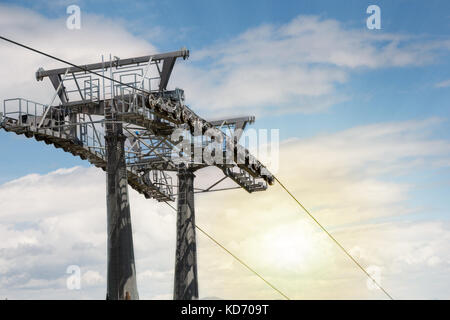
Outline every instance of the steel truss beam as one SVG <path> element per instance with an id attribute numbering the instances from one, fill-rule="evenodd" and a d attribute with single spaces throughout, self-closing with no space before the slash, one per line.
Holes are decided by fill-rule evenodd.
<path id="1" fill-rule="evenodd" d="M 220 137 L 227 143 L 227 150 L 233 151 L 233 160 L 237 163 L 237 166 L 243 170 L 252 178 L 258 178 L 262 179 L 271 185 L 274 180 L 273 176 L 265 166 L 259 161 L 244 147 L 236 143 L 239 136 L 232 139 L 221 131 L 220 127 L 224 125 L 234 125 L 236 129 L 243 129 L 247 123 L 254 121 L 251 116 L 247 119 L 243 118 L 228 120 L 209 122 L 200 117 L 181 101 L 177 101 L 170 97 L 164 96 L 154 93 L 143 94 L 139 93 L 140 98 L 138 99 L 135 107 L 138 109 L 147 110 L 159 119 L 149 119 L 144 115 L 139 113 L 134 115 L 133 112 L 123 112 L 124 110 L 119 107 L 118 119 L 132 124 L 137 125 L 149 130 L 157 136 L 169 136 L 178 126 L 184 126 L 190 130 L 193 134 L 197 132 L 204 133 L 209 130 L 213 132 L 215 136 Z M 75 108 L 84 112 L 88 112 L 86 103 L 81 101 L 71 103 L 71 108 Z M 131 95 L 118 97 L 113 98 L 120 105 L 125 105 L 120 101 L 131 100 Z M 240 185 L 249 192 L 253 192 L 251 188 L 247 188 L 245 183 Z M 220 168 L 224 168 L 223 163 L 215 164 Z M 99 101 L 98 106 L 104 106 L 105 102 Z M 159 118 L 167 121 L 162 123 Z M 230 178 L 234 179 L 234 175 L 230 175 Z"/>
<path id="2" fill-rule="evenodd" d="M 150 55 L 132 58 L 114 60 L 113 65 L 115 67 L 123 67 L 125 66 L 146 63 L 151 59 L 154 61 L 159 61 L 167 59 L 169 60 L 175 58 L 181 57 L 185 59 L 189 57 L 189 50 L 183 49 L 182 50 L 160 54 Z M 69 67 L 69 73 L 74 73 L 90 71 L 101 70 L 102 68 L 109 67 L 105 62 L 99 62 L 101 63 L 96 63 L 84 65 L 80 65 L 81 68 L 75 67 Z M 47 77 L 64 74 L 68 68 L 62 68 L 50 70 L 45 70 L 41 67 L 36 73 L 36 78 L 38 81 L 42 80 Z"/>

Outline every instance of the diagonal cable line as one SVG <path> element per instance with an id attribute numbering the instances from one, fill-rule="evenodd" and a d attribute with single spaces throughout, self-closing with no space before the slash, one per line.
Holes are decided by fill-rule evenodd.
<path id="1" fill-rule="evenodd" d="M 274 178 L 280 185 L 314 221 L 344 252 L 383 292 L 389 299 L 394 300 L 392 296 L 371 276 L 349 252 L 329 233 L 326 229 L 296 198 L 274 175 Z M 34 52 L 40 54 L 84 71 L 95 75 L 138 91 L 145 93 L 149 93 L 148 92 L 133 86 L 111 78 L 96 72 L 87 69 L 83 67 L 51 55 L 39 50 L 30 47 L 10 39 L 0 36 L 0 39 Z M 209 238 L 249 270 L 280 294 L 287 299 L 290 300 L 288 297 L 274 286 L 253 269 L 232 253 L 218 242 L 202 229 L 196 226 L 197 229 Z M 166 203 L 176 211 L 176 208 L 175 208 L 167 202 Z"/>
<path id="2" fill-rule="evenodd" d="M 82 71 L 90 73 L 103 78 L 130 88 L 137 91 L 148 94 L 148 92 L 144 90 L 128 84 L 122 82 L 114 79 L 93 71 L 89 70 L 82 66 L 74 64 L 68 61 L 59 58 L 39 50 L 7 38 L 0 35 L 0 39 L 21 47 L 34 52 L 45 56 L 58 61 L 79 69 Z"/>
<path id="3" fill-rule="evenodd" d="M 56 57 L 39 50 L 32 48 L 28 46 L 15 41 L 4 37 L 0 35 L 0 39 L 34 52 L 45 56 L 58 61 L 80 69 L 84 71 L 98 76 L 111 81 L 128 87 L 144 93 L 149 93 L 144 90 L 135 87 L 117 80 L 111 78 L 96 72 L 87 69 L 62 59 Z M 249 270 L 254 274 L 264 281 L 264 282 L 281 295 L 288 300 L 290 300 L 290 298 L 272 284 L 252 268 L 231 252 L 227 249 L 221 244 L 217 241 L 205 231 L 196 225 L 195 227 L 212 241 L 235 259 Z M 176 211 L 178 210 L 166 201 L 164 202 Z"/>
<path id="4" fill-rule="evenodd" d="M 274 178 L 280 185 L 297 203 L 309 216 L 331 239 L 340 248 L 341 248 L 344 253 L 363 271 L 382 291 L 389 299 L 394 300 L 392 296 L 370 275 L 352 255 L 339 243 L 335 237 L 331 235 L 323 225 L 311 214 L 309 210 L 307 210 L 295 196 L 282 184 L 278 178 L 274 176 Z"/>
<path id="5" fill-rule="evenodd" d="M 195 225 L 196 228 L 207 237 L 227 253 L 230 255 L 242 265 L 262 280 L 269 286 L 274 290 L 284 297 L 285 299 L 290 300 L 291 300 L 289 297 L 271 283 L 255 270 L 238 257 L 230 251 L 224 246 L 216 240 L 209 234 L 204 230 L 197 225 Z M 177 212 L 176 208 L 166 201 L 164 202 L 175 211 Z"/>

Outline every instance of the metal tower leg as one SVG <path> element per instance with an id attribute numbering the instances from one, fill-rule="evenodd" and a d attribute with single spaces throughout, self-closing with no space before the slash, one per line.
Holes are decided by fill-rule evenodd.
<path id="1" fill-rule="evenodd" d="M 76 140 L 78 139 L 77 134 L 77 128 L 76 123 L 78 122 L 77 119 L 77 113 L 73 112 L 69 114 L 69 121 L 72 126 L 70 128 L 70 134 L 73 139 Z"/>
<path id="2" fill-rule="evenodd" d="M 174 300 L 189 300 L 198 299 L 197 257 L 196 248 L 195 216 L 194 201 L 194 176 L 193 172 L 185 168 L 180 168 L 178 175 L 178 181 L 179 185 L 178 190 L 177 230 L 176 256 L 175 267 L 174 292 Z"/>
<path id="3" fill-rule="evenodd" d="M 107 165 L 106 169 L 107 175 L 107 256 L 107 299 L 114 300 L 134 300 L 139 298 L 137 288 L 131 221 L 128 193 L 128 187 L 124 147 L 125 137 L 123 134 L 122 124 L 118 123 L 110 124 L 106 124 L 106 134 L 105 139 L 106 143 Z"/>

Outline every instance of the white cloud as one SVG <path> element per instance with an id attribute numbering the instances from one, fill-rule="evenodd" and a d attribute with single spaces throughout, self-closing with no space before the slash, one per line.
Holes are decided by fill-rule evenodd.
<path id="1" fill-rule="evenodd" d="M 195 107 L 208 115 L 220 116 L 232 113 L 257 112 L 262 114 L 271 113 L 307 113 L 320 112 L 349 98 L 346 93 L 339 93 L 338 87 L 348 81 L 353 71 L 389 67 L 417 66 L 433 62 L 441 50 L 445 52 L 450 48 L 450 41 L 437 41 L 401 35 L 384 33 L 378 34 L 362 29 L 348 29 L 336 20 L 320 18 L 316 16 L 299 16 L 288 23 L 281 25 L 266 24 L 249 30 L 230 40 L 212 45 L 198 52 L 192 52 L 190 63 L 176 67 L 180 71 L 175 74 L 179 84 L 183 84 L 189 102 Z"/>
<path id="2" fill-rule="evenodd" d="M 428 134 L 440 123 L 437 119 L 369 125 L 308 139 L 293 141 L 282 145 L 281 159 L 298 159 L 281 164 L 279 177 L 304 204 L 366 267 L 377 266 L 381 269 L 382 282 L 396 298 L 448 298 L 450 293 L 441 283 L 447 282 L 450 254 L 447 244 L 450 237 L 450 226 L 442 222 L 424 221 L 408 221 L 407 213 L 419 209 L 408 204 L 413 183 L 386 181 L 383 174 L 393 175 L 403 166 L 402 175 L 424 170 L 432 160 L 449 157 L 450 149 L 448 141 L 433 140 Z M 0 186 L 0 297 L 18 298 L 103 299 L 105 294 L 106 261 L 105 173 L 95 168 L 71 168 L 40 175 L 25 176 Z M 262 193 L 249 194 L 239 190 L 196 196 L 197 223 L 227 247 L 292 298 L 382 298 L 381 292 L 367 290 L 365 277 L 332 242 L 328 239 L 277 185 Z M 175 214 L 168 206 L 144 198 L 131 189 L 130 196 L 139 294 L 142 299 L 171 298 L 175 247 Z M 280 299 L 277 294 L 198 231 L 198 249 L 200 288 L 201 297 Z M 66 267 L 74 264 L 80 266 L 83 277 L 82 287 L 79 291 L 66 289 Z M 198 171 L 198 184 L 207 184 L 213 171 Z M 371 221 L 381 217 L 386 218 L 384 223 Z"/>
<path id="3" fill-rule="evenodd" d="M 84 286 L 91 286 L 102 285 L 103 289 L 106 283 L 105 278 L 97 271 L 89 270 L 84 273 L 83 274 L 81 280 L 81 285 Z"/>
<path id="4" fill-rule="evenodd" d="M 435 84 L 435 87 L 439 88 L 443 88 L 450 87 L 450 80 L 446 80 Z"/>
<path id="5" fill-rule="evenodd" d="M 5 203 L 1 210 L 0 237 L 0 296 L 12 298 L 86 298 L 103 299 L 105 295 L 106 261 L 106 215 L 105 180 L 104 172 L 94 167 L 86 168 L 77 168 L 58 170 L 45 175 L 29 175 L 0 186 L 0 199 Z M 140 287 L 142 298 L 152 298 L 155 294 L 171 292 L 172 287 L 171 276 L 163 279 L 159 275 L 170 274 L 173 268 L 175 229 L 175 216 L 163 205 L 147 200 L 133 190 L 130 190 L 135 246 L 136 261 L 139 283 L 149 283 Z M 82 287 L 79 291 L 66 289 L 66 270 L 69 265 L 78 265 L 82 272 Z M 156 275 L 157 286 L 145 275 Z"/>
<path id="6" fill-rule="evenodd" d="M 336 237 L 346 248 L 351 249 L 365 267 L 376 266 L 382 269 L 382 281 L 396 298 L 446 298 L 450 293 L 445 288 L 433 283 L 433 279 L 439 279 L 448 269 L 449 250 L 445 243 L 450 234 L 449 225 L 443 222 L 421 221 L 410 222 L 408 213 L 424 212 L 432 220 L 434 208 L 421 208 L 410 203 L 412 193 L 418 186 L 408 178 L 412 173 L 426 172 L 435 159 L 447 159 L 450 153 L 450 142 L 430 138 L 431 131 L 441 123 L 437 118 L 428 120 L 377 124 L 358 127 L 339 132 L 282 144 L 279 178 L 299 199 Z M 279 186 L 275 185 L 268 192 L 249 195 L 239 191 L 198 197 L 198 223 L 208 226 L 210 231 L 232 251 L 292 297 L 301 299 L 330 298 L 383 298 L 380 292 L 367 289 L 364 274 L 316 227 L 312 221 Z M 241 266 L 225 255 L 214 254 L 215 247 L 201 241 L 200 262 L 209 266 L 207 274 L 221 274 L 225 279 L 208 279 L 209 286 L 203 285 L 203 294 L 227 298 L 281 298 L 276 293 L 267 288 Z M 253 289 L 237 291 L 238 286 Z M 221 203 L 220 209 L 214 206 Z M 421 281 L 414 282 L 415 277 Z"/>
<path id="7" fill-rule="evenodd" d="M 404 215 L 418 209 L 407 205 L 412 184 L 384 180 L 380 176 L 407 174 L 431 164 L 435 166 L 448 164 L 449 142 L 430 138 L 428 134 L 440 121 L 438 119 L 366 126 L 283 144 L 280 176 L 293 191 L 336 235 L 347 248 L 359 247 L 363 265 L 380 265 L 384 273 L 383 280 L 396 297 L 429 297 L 448 298 L 447 278 L 450 256 L 447 245 L 450 234 L 449 225 L 437 222 L 369 223 L 371 219 Z M 423 41 L 398 35 L 375 35 L 347 29 L 336 21 L 302 16 L 285 25 L 279 26 L 268 25 L 250 30 L 229 41 L 192 53 L 192 61 L 177 66 L 173 83 L 182 86 L 196 111 L 212 114 L 255 111 L 314 112 L 321 111 L 348 97 L 337 93 L 337 87 L 347 81 L 354 70 L 415 65 L 432 62 L 439 50 L 448 48 L 448 42 Z M 21 298 L 105 298 L 104 280 L 106 276 L 105 173 L 95 168 L 71 168 L 40 175 L 29 175 L 0 186 L 0 297 Z M 294 298 L 380 298 L 381 294 L 365 290 L 365 279 L 329 241 L 298 214 L 298 209 L 276 185 L 267 192 L 249 195 L 241 190 L 197 196 L 197 222 L 232 250 Z M 96 62 L 102 53 L 124 57 L 156 52 L 154 46 L 133 36 L 122 25 L 102 17 L 84 15 L 82 29 L 78 31 L 66 30 L 64 19 L 48 19 L 26 9 L 0 5 L 0 27 L 2 34 L 77 63 Z M 175 218 L 170 209 L 130 191 L 139 291 L 142 298 L 171 298 L 174 258 Z M 199 234 L 199 268 L 201 296 L 217 296 L 227 298 L 280 298 L 272 290 Z M 36 83 L 34 73 L 41 65 L 49 68 L 60 64 L 1 42 L 0 47 L 0 68 L 10 76 L 0 79 L 0 98 L 23 96 L 46 103 L 52 91 L 48 82 Z M 80 265 L 87 286 L 78 291 L 65 288 L 66 267 L 73 264 Z M 289 247 L 292 253 L 282 252 L 281 248 Z"/>
<path id="8" fill-rule="evenodd" d="M 185 89 L 188 102 L 205 117 L 216 117 L 252 113 L 266 114 L 271 113 L 310 113 L 321 112 L 350 98 L 351 92 L 337 89 L 350 80 L 353 71 L 387 67 L 399 67 L 432 63 L 440 52 L 450 47 L 449 41 L 435 41 L 393 34 L 373 34 L 363 29 L 359 30 L 346 28 L 336 20 L 322 19 L 316 16 L 299 16 L 288 23 L 281 25 L 264 25 L 249 30 L 225 42 L 207 46 L 201 50 L 191 52 L 190 61 L 177 63 L 170 86 L 178 86 Z M 94 15 L 83 12 L 81 30 L 67 30 L 65 22 L 66 16 L 56 19 L 49 19 L 25 8 L 0 5 L 0 26 L 3 35 L 75 63 L 81 64 L 100 61 L 100 54 L 128 57 L 153 53 L 158 51 L 151 43 L 128 32 L 128 22 Z M 60 67 L 61 63 L 0 41 L 0 67 L 7 76 L 0 79 L 0 99 L 22 97 L 46 104 L 53 94 L 49 81 L 37 82 L 33 73 L 40 67 Z"/>
<path id="9" fill-rule="evenodd" d="M 70 30 L 66 28 L 66 16 L 56 19 L 49 19 L 28 9 L 0 4 L 0 28 L 3 36 L 69 61 L 76 64 L 83 64 L 101 61 L 101 55 L 105 54 L 105 59 L 109 59 L 109 54 L 123 58 L 150 54 L 158 52 L 156 48 L 148 42 L 132 35 L 127 30 L 124 22 L 90 14 L 83 13 L 81 30 Z M 0 67 L 3 74 L 8 75 L 0 79 L 0 99 L 21 97 L 45 104 L 50 102 L 54 90 L 51 86 L 50 81 L 37 82 L 35 78 L 35 72 L 41 67 L 48 69 L 65 66 L 59 62 L 8 43 L 2 40 L 0 44 Z"/>

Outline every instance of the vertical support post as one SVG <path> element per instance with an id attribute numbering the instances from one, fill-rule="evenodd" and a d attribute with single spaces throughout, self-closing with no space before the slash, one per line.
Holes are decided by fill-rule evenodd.
<path id="1" fill-rule="evenodd" d="M 77 126 L 75 125 L 77 122 L 77 113 L 75 112 L 70 112 L 69 116 L 70 130 L 70 137 L 76 141 L 78 140 L 77 133 Z M 81 126 L 80 129 L 81 131 Z"/>
<path id="2" fill-rule="evenodd" d="M 105 134 L 107 165 L 106 169 L 107 177 L 107 285 L 107 299 L 112 300 L 136 300 L 139 298 L 137 288 L 133 241 L 128 192 L 128 187 L 126 167 L 124 147 L 124 143 L 126 138 L 123 134 L 122 124 L 107 122 Z M 111 121 L 115 120 L 109 108 L 108 113 L 104 115 L 106 119 Z"/>
<path id="3" fill-rule="evenodd" d="M 185 167 L 180 167 L 178 174 L 178 182 L 177 229 L 176 254 L 174 288 L 174 300 L 191 300 L 198 299 L 197 255 L 196 248 L 195 215 L 194 200 L 194 175 L 192 171 Z"/>

